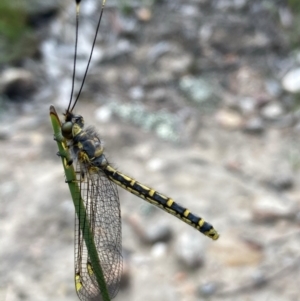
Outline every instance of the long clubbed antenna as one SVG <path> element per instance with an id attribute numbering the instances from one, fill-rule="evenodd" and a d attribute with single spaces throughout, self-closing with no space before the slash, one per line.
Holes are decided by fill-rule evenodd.
<path id="1" fill-rule="evenodd" d="M 85 81 L 88 71 L 92 57 L 96 41 L 102 18 L 103 13 L 106 1 L 107 0 L 103 0 L 99 18 L 93 42 L 89 58 L 85 72 L 83 78 L 80 88 L 75 101 L 71 109 L 71 113 L 72 112 L 79 98 Z M 76 0 L 77 5 L 79 8 L 79 4 L 81 0 Z M 75 60 L 74 61 L 75 63 Z M 73 92 L 73 89 L 72 90 Z"/>
<path id="2" fill-rule="evenodd" d="M 77 56 L 78 44 L 78 34 L 79 22 L 79 18 L 80 4 L 81 0 L 75 0 L 76 2 L 76 25 L 75 42 L 74 59 L 73 66 L 72 85 L 70 99 L 69 104 L 67 110 L 67 112 L 69 112 L 72 101 L 74 90 L 75 81 L 76 69 Z"/>

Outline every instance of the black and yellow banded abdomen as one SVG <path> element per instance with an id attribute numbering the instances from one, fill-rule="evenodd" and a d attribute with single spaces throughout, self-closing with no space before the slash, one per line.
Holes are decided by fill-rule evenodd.
<path id="1" fill-rule="evenodd" d="M 103 168 L 104 173 L 108 176 L 109 179 L 121 187 L 134 194 L 144 199 L 150 203 L 158 207 L 175 216 L 186 223 L 195 228 L 207 236 L 215 240 L 219 239 L 219 235 L 212 225 L 206 222 L 200 217 L 192 213 L 187 209 L 175 202 L 170 198 L 158 192 L 153 189 L 142 184 L 132 178 L 125 175 L 121 173 L 109 165 Z"/>

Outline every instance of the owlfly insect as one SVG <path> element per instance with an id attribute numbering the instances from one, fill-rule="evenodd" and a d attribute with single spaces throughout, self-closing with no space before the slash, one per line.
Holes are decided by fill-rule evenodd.
<path id="1" fill-rule="evenodd" d="M 76 99 L 73 102 L 73 95 L 76 64 L 80 0 L 76 0 L 76 35 L 72 89 L 69 105 L 64 115 L 64 120 L 62 124 L 54 107 L 50 106 L 50 115 L 55 137 L 59 150 L 58 155 L 61 157 L 66 177 L 74 204 L 76 213 L 75 222 L 75 289 L 81 301 L 94 300 L 109 300 L 117 294 L 120 282 L 122 268 L 121 223 L 120 205 L 118 196 L 117 185 L 178 218 L 212 239 L 217 240 L 219 236 L 214 227 L 168 197 L 147 186 L 143 185 L 134 179 L 121 173 L 110 165 L 104 154 L 103 144 L 97 131 L 92 127 L 84 128 L 84 121 L 83 117 L 73 112 L 80 95 L 89 67 L 106 0 L 103 0 L 95 35 L 85 73 Z"/>

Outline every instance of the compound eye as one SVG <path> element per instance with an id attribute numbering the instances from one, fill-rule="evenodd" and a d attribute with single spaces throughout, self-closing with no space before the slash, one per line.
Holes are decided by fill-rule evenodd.
<path id="1" fill-rule="evenodd" d="M 70 139 L 72 138 L 72 128 L 73 126 L 72 122 L 68 121 L 68 122 L 63 123 L 61 128 L 62 132 L 62 134 L 65 138 Z"/>

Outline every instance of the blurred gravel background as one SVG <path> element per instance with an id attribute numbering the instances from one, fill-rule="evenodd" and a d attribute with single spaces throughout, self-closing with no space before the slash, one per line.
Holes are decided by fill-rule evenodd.
<path id="1" fill-rule="evenodd" d="M 124 271 L 120 292 L 115 300 L 146 301 L 246 300 L 299 301 L 300 251 L 300 163 L 299 142 L 300 118 L 300 5 L 298 0 L 281 1 L 269 0 L 172 0 L 116 1 L 108 0 L 88 77 L 76 112 L 84 116 L 86 123 L 95 125 L 104 139 L 108 159 L 121 171 L 171 197 L 212 223 L 222 236 L 217 242 L 213 242 L 178 220 L 124 191 L 119 190 L 122 210 Z M 77 300 L 74 285 L 74 232 L 74 210 L 57 152 L 49 119 L 49 107 L 52 103 L 62 115 L 66 108 L 70 95 L 74 42 L 75 6 L 73 1 L 17 0 L 1 0 L 0 9 L 0 205 L 0 300 L 11 301 Z M 76 86 L 80 85 L 93 38 L 100 5 L 99 0 L 84 0 L 82 4 Z"/>

